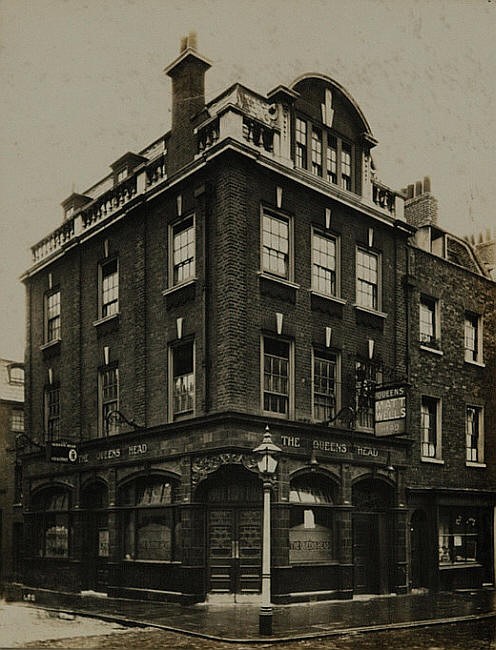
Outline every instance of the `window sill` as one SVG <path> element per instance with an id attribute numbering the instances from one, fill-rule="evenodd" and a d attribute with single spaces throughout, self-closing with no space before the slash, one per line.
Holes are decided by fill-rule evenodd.
<path id="1" fill-rule="evenodd" d="M 61 339 L 57 338 L 47 342 L 39 346 L 39 349 L 42 351 L 50 349 L 55 347 L 61 343 Z"/>
<path id="2" fill-rule="evenodd" d="M 176 422 L 183 421 L 187 419 L 190 419 L 195 416 L 195 415 L 194 411 L 186 411 L 188 412 L 174 413 L 171 422 Z"/>
<path id="3" fill-rule="evenodd" d="M 319 298 L 325 299 L 342 305 L 346 304 L 348 302 L 346 300 L 336 296 L 322 293 L 314 290 L 312 290 L 314 289 L 310 290 L 310 294 L 315 296 Z"/>
<path id="4" fill-rule="evenodd" d="M 120 312 L 117 312 L 117 313 L 107 316 L 98 319 L 92 323 L 94 327 L 97 327 L 106 323 L 111 322 L 115 320 L 119 320 L 120 318 Z"/>
<path id="5" fill-rule="evenodd" d="M 163 565 L 163 564 L 172 565 L 172 564 L 179 565 L 182 563 L 177 560 L 149 560 L 139 559 L 127 558 L 123 558 L 121 561 L 124 563 L 148 564 L 152 564 Z"/>
<path id="6" fill-rule="evenodd" d="M 339 560 L 321 560 L 316 562 L 312 562 L 311 559 L 304 563 L 301 559 L 299 562 L 289 562 L 289 567 L 293 568 L 299 566 L 305 567 L 312 566 L 334 566 L 339 565 Z"/>
<path id="7" fill-rule="evenodd" d="M 470 562 L 469 560 L 464 562 L 453 563 L 445 564 L 439 564 L 439 569 L 442 570 L 467 569 L 468 568 L 480 568 L 482 565 L 476 561 Z"/>
<path id="8" fill-rule="evenodd" d="M 465 363 L 478 367 L 485 368 L 486 366 L 484 362 L 481 362 L 473 360 L 467 359 L 465 357 L 464 361 Z"/>
<path id="9" fill-rule="evenodd" d="M 353 303 L 353 307 L 357 310 L 362 312 L 376 316 L 380 318 L 385 319 L 387 318 L 387 313 L 362 306 L 356 303 Z"/>
<path id="10" fill-rule="evenodd" d="M 356 425 L 356 429 L 358 432 L 370 434 L 375 435 L 375 428 L 371 427 L 367 427 L 358 425 Z"/>
<path id="11" fill-rule="evenodd" d="M 195 277 L 188 280 L 163 290 L 162 295 L 166 296 L 171 294 L 184 288 L 192 285 L 196 283 L 197 282 L 197 278 Z"/>
<path id="12" fill-rule="evenodd" d="M 487 466 L 487 464 L 483 462 L 466 461 L 465 465 L 467 466 L 465 467 L 480 468 L 486 468 Z"/>
<path id="13" fill-rule="evenodd" d="M 443 465 L 445 464 L 445 461 L 441 459 L 435 458 L 425 457 L 421 457 L 421 462 L 434 464 Z"/>
<path id="14" fill-rule="evenodd" d="M 278 276 L 269 274 L 258 270 L 257 274 L 260 278 L 275 282 L 294 289 L 299 289 L 300 285 Z"/>
<path id="15" fill-rule="evenodd" d="M 431 353 L 439 356 L 443 356 L 443 351 L 436 349 L 426 345 L 420 344 L 420 349 Z"/>
<path id="16" fill-rule="evenodd" d="M 263 416 L 275 418 L 282 420 L 286 420 L 290 419 L 290 415 L 288 414 L 284 414 L 273 412 L 263 410 Z"/>

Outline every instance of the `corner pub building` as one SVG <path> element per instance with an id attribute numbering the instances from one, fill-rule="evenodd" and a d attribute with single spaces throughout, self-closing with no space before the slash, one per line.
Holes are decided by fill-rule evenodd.
<path id="1" fill-rule="evenodd" d="M 111 165 L 111 174 L 82 194 L 72 194 L 63 203 L 64 223 L 33 248 L 34 263 L 24 277 L 28 300 L 28 336 L 26 360 L 27 425 L 31 443 L 23 449 L 24 531 L 23 584 L 67 591 L 92 590 L 118 596 L 190 602 L 228 598 L 240 601 L 259 598 L 262 560 L 262 486 L 253 449 L 261 443 L 266 425 L 281 451 L 272 492 L 272 598 L 274 602 L 350 597 L 363 593 L 404 593 L 408 588 L 408 516 L 405 477 L 412 442 L 409 437 L 407 316 L 405 280 L 408 274 L 407 243 L 414 230 L 403 217 L 403 197 L 377 180 L 370 152 L 377 142 L 360 108 L 343 86 L 321 74 L 302 75 L 290 87 L 278 86 L 264 97 L 237 83 L 206 104 L 203 79 L 210 65 L 191 36 L 183 41 L 180 56 L 164 70 L 172 81 L 172 129 L 138 153 L 128 152 Z M 383 387 L 385 422 L 374 422 L 375 387 Z"/>

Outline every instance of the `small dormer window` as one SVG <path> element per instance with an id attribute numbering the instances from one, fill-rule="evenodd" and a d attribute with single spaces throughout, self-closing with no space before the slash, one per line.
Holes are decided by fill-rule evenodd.
<path id="1" fill-rule="evenodd" d="M 123 181 L 128 175 L 128 171 L 127 168 L 125 168 L 118 172 L 117 177 L 117 182 L 119 183 Z"/>
<path id="2" fill-rule="evenodd" d="M 65 212 L 65 217 L 67 218 L 71 217 L 74 213 L 75 209 L 74 210 L 74 206 L 70 206 L 72 207 L 68 207 Z"/>

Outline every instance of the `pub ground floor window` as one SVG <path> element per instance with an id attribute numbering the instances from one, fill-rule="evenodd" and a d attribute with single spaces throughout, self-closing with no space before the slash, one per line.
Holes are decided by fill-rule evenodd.
<path id="1" fill-rule="evenodd" d="M 125 560 L 172 561 L 180 559 L 180 525 L 177 507 L 173 505 L 176 489 L 175 484 L 169 480 L 162 477 L 136 480 L 125 486 L 121 491 L 120 506 L 121 504 L 122 555 Z"/>
<path id="2" fill-rule="evenodd" d="M 70 500 L 69 491 L 62 489 L 49 489 L 38 493 L 33 499 L 33 508 L 36 512 L 35 519 L 35 527 L 36 533 L 34 542 L 35 546 L 35 554 L 40 557 L 51 558 L 68 558 L 70 549 L 70 537 L 71 530 L 69 508 Z"/>
<path id="3" fill-rule="evenodd" d="M 333 512 L 332 505 L 334 504 L 333 485 L 323 477 L 304 477 L 295 478 L 290 485 L 290 500 L 291 504 L 289 538 L 289 557 L 290 563 L 304 563 L 308 564 L 333 561 L 335 557 L 335 545 L 333 531 Z"/>

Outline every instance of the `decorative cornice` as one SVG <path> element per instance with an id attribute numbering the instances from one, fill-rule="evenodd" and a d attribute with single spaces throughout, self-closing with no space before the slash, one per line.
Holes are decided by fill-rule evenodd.
<path id="1" fill-rule="evenodd" d="M 191 478 L 192 486 L 195 487 L 212 473 L 221 467 L 230 464 L 241 465 L 250 471 L 255 472 L 257 465 L 257 460 L 254 454 L 248 453 L 245 454 L 237 452 L 226 452 L 213 455 L 197 456 L 192 459 L 191 470 Z"/>

